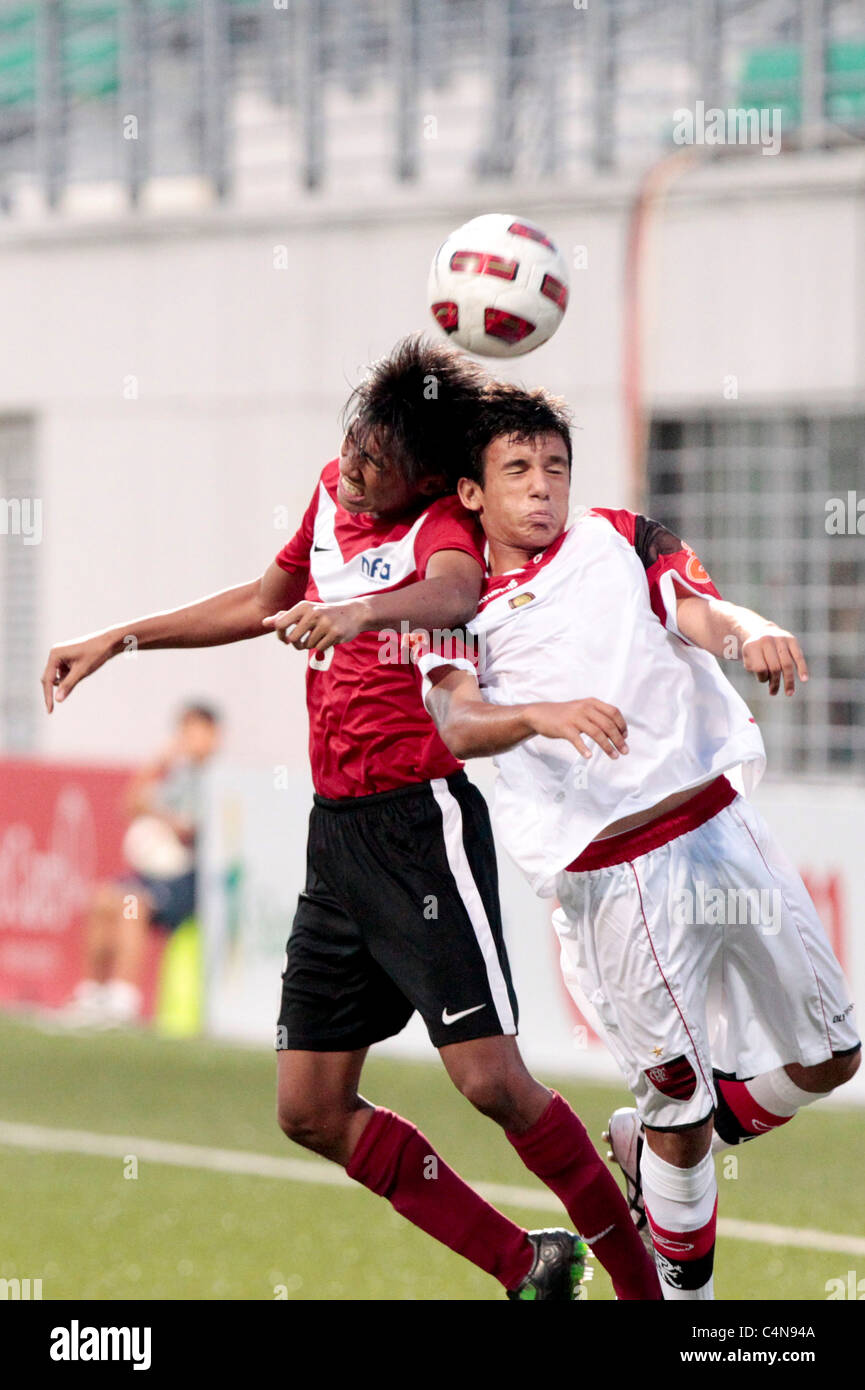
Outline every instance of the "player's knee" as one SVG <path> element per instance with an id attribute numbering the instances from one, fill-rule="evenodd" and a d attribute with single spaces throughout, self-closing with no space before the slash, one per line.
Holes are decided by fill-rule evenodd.
<path id="1" fill-rule="evenodd" d="M 295 1143 L 314 1152 L 326 1155 L 338 1145 L 348 1119 L 340 1110 L 327 1108 L 288 1096 L 280 1098 L 277 1111 L 278 1123 L 283 1133 Z"/>
<path id="2" fill-rule="evenodd" d="M 100 915 L 109 916 L 117 915 L 122 905 L 122 894 L 117 886 L 109 882 L 105 882 L 98 885 L 94 891 L 91 901 L 91 909 Z"/>
<path id="3" fill-rule="evenodd" d="M 713 1130 L 713 1121 L 711 1116 L 701 1123 L 667 1130 L 648 1129 L 647 1135 L 648 1147 L 660 1158 L 678 1168 L 687 1169 L 697 1165 L 710 1150 Z"/>
<path id="4" fill-rule="evenodd" d="M 835 1056 L 826 1064 L 828 1085 L 833 1089 L 844 1084 L 854 1076 L 858 1070 L 861 1062 L 861 1047 L 854 1052 Z"/>
<path id="5" fill-rule="evenodd" d="M 459 1091 L 479 1112 L 507 1127 L 511 1121 L 518 1106 L 518 1100 L 512 1078 L 507 1071 L 484 1068 L 470 1068 L 455 1081 Z"/>

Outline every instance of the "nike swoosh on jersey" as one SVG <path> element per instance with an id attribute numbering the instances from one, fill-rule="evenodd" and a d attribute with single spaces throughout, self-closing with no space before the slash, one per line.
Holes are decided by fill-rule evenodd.
<path id="1" fill-rule="evenodd" d="M 452 1014 L 448 1014 L 447 1007 L 444 1008 L 442 1014 L 442 1021 L 445 1025 L 449 1025 L 485 1007 L 483 1003 L 477 1006 Z"/>

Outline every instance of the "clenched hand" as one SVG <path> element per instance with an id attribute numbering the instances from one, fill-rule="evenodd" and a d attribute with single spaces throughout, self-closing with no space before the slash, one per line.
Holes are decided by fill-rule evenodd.
<path id="1" fill-rule="evenodd" d="M 325 604 L 303 600 L 289 610 L 276 613 L 263 619 L 263 625 L 273 627 L 281 641 L 300 650 L 324 652 L 334 645 L 350 641 L 365 629 L 368 615 L 363 600 Z"/>

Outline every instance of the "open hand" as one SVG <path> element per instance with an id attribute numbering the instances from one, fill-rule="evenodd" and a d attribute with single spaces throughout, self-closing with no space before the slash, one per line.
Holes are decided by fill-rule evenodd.
<path id="1" fill-rule="evenodd" d="M 530 717 L 535 733 L 552 738 L 562 738 L 572 743 L 583 757 L 590 758 L 591 753 L 580 735 L 588 735 L 612 760 L 629 752 L 627 744 L 627 726 L 624 717 L 616 707 L 594 698 L 563 702 L 540 703 L 530 707 Z"/>
<path id="2" fill-rule="evenodd" d="M 794 694 L 796 672 L 802 682 L 809 680 L 809 674 L 806 662 L 797 639 L 790 633 L 774 626 L 770 626 L 744 641 L 742 647 L 742 658 L 745 669 L 754 673 L 761 683 L 768 683 L 771 697 L 778 693 L 783 674 L 785 695 Z"/>

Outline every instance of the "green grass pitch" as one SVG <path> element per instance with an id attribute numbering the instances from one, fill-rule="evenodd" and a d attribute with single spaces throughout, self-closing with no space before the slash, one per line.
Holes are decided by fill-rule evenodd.
<path id="1" fill-rule="evenodd" d="M 0 1278 L 42 1278 L 43 1299 L 270 1299 L 329 1300 L 485 1300 L 503 1297 L 498 1284 L 402 1221 L 386 1203 L 363 1190 L 182 1168 L 141 1159 L 136 1179 L 125 1178 L 123 1159 L 28 1150 L 0 1145 Z M 44 1033 L 22 1021 L 0 1019 L 0 1120 L 123 1135 L 305 1159 L 279 1132 L 274 1119 L 275 1067 L 272 1053 L 209 1042 L 168 1042 L 143 1033 L 74 1036 Z M 721 1217 L 865 1237 L 860 1180 L 862 1113 L 853 1108 L 817 1106 L 778 1133 L 737 1150 L 738 1175 L 725 1178 L 723 1160 L 718 1161 Z M 399 1062 L 371 1057 L 363 1080 L 364 1095 L 411 1118 L 464 1177 L 542 1190 L 493 1124 L 470 1110 L 437 1064 Z M 717 1248 L 716 1291 L 718 1299 L 825 1300 L 827 1282 L 857 1269 L 857 1256 L 722 1238 Z M 623 1089 L 545 1077 L 575 1106 L 602 1152 L 601 1134 L 611 1109 L 628 1101 Z M 530 1228 L 568 1223 L 552 1196 L 549 1213 L 507 1206 L 507 1213 Z M 599 1267 L 589 1288 L 590 1301 L 612 1297 L 607 1277 Z"/>

